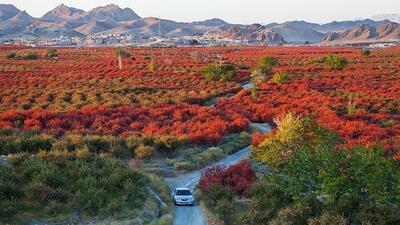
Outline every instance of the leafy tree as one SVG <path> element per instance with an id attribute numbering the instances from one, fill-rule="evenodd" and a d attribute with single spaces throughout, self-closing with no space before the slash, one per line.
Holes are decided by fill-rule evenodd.
<path id="1" fill-rule="evenodd" d="M 310 206 L 300 203 L 296 203 L 281 209 L 282 210 L 278 211 L 276 216 L 273 220 L 268 223 L 268 225 L 307 225 L 307 219 L 314 214 L 314 213 L 310 207 Z"/>
<path id="2" fill-rule="evenodd" d="M 258 90 L 258 82 L 260 82 L 265 76 L 259 71 L 261 70 L 256 70 L 251 73 L 250 78 L 251 86 L 252 84 L 250 91 L 251 91 L 251 95 L 254 101 L 258 99 L 257 88 Z"/>
<path id="3" fill-rule="evenodd" d="M 266 79 L 272 72 L 273 67 L 277 65 L 278 63 L 278 59 L 273 57 L 265 56 L 266 57 L 262 57 L 254 69 L 250 76 L 250 82 L 252 83 L 251 92 L 251 93 L 253 100 L 257 100 L 258 96 L 257 91 L 259 81 L 260 82 L 264 82 Z"/>
<path id="4" fill-rule="evenodd" d="M 322 127 L 318 126 L 313 118 L 309 117 L 301 118 L 292 113 L 288 113 L 279 117 L 274 120 L 277 126 L 277 131 L 273 134 L 269 135 L 257 146 L 253 147 L 252 153 L 254 157 L 272 167 L 277 168 L 285 166 L 293 153 L 297 152 L 304 148 L 318 149 L 320 147 L 323 149 L 329 148 L 330 149 L 338 143 L 340 139 L 338 135 Z"/>
<path id="5" fill-rule="evenodd" d="M 232 80 L 236 77 L 237 73 L 233 65 L 229 64 L 214 64 L 208 66 L 204 68 L 201 72 L 206 79 L 212 81 L 230 81 Z"/>
<path id="6" fill-rule="evenodd" d="M 347 107 L 347 114 L 350 116 L 355 114 L 356 108 L 353 97 L 353 94 L 350 94 L 349 97 L 349 99 Z"/>
<path id="7" fill-rule="evenodd" d="M 193 46 L 197 46 L 199 43 L 200 42 L 196 39 L 193 39 L 189 41 L 189 44 Z"/>
<path id="8" fill-rule="evenodd" d="M 332 70 L 340 70 L 345 68 L 345 67 L 348 63 L 347 59 L 339 57 L 338 55 L 334 54 L 330 54 L 324 58 L 324 63 L 326 68 Z"/>
<path id="9" fill-rule="evenodd" d="M 121 70 L 123 66 L 122 61 L 123 58 L 128 58 L 130 57 L 130 53 L 124 49 L 120 47 L 115 50 L 115 54 L 118 59 L 119 70 L 120 68 Z"/>
<path id="10" fill-rule="evenodd" d="M 273 182 L 266 180 L 262 180 L 252 187 L 250 191 L 250 202 L 248 206 L 239 216 L 237 220 L 238 224 L 243 225 L 261 225 L 266 224 L 270 221 L 274 219 L 277 213 L 283 208 L 291 204 L 293 200 L 289 194 L 285 190 L 283 186 L 277 185 Z"/>
<path id="11" fill-rule="evenodd" d="M 205 201 L 206 205 L 214 212 L 217 214 L 219 218 L 223 220 L 225 224 L 232 224 L 233 222 L 236 209 L 233 203 L 234 201 L 234 193 L 232 189 L 228 186 L 225 186 L 221 187 L 217 185 L 213 184 L 215 185 L 211 185 L 209 190 L 206 196 Z"/>
<path id="12" fill-rule="evenodd" d="M 258 70 L 262 75 L 267 76 L 271 74 L 272 72 L 273 67 L 277 65 L 279 61 L 278 60 L 277 58 L 268 56 L 266 56 L 261 58 L 255 68 L 255 70 Z"/>

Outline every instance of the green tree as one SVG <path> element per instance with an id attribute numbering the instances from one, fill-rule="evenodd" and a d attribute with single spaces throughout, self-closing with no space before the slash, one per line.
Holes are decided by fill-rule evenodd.
<path id="1" fill-rule="evenodd" d="M 318 149 L 319 148 L 323 149 L 332 148 L 338 144 L 341 138 L 336 134 L 318 125 L 312 117 L 300 118 L 293 113 L 289 113 L 274 119 L 277 126 L 277 131 L 272 135 L 267 136 L 258 146 L 253 146 L 252 151 L 253 156 L 259 160 L 274 168 L 279 168 L 285 166 L 289 160 L 292 154 L 299 151 L 304 148 Z"/>
<path id="2" fill-rule="evenodd" d="M 268 56 L 266 56 L 261 58 L 255 68 L 255 70 L 258 70 L 262 75 L 267 76 L 271 74 L 274 66 L 278 65 L 279 62 L 277 58 Z"/>
<path id="3" fill-rule="evenodd" d="M 119 70 L 120 69 L 122 69 L 123 65 L 122 61 L 124 57 L 125 58 L 129 58 L 130 57 L 130 53 L 124 49 L 120 47 L 115 50 L 115 54 L 118 59 Z"/>
<path id="4" fill-rule="evenodd" d="M 347 107 L 347 113 L 349 116 L 354 115 L 356 110 L 356 106 L 354 102 L 353 95 L 354 94 L 350 94 L 349 97 L 349 99 Z"/>

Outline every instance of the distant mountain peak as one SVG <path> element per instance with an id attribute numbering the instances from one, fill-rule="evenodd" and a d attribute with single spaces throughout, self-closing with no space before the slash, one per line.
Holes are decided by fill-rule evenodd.
<path id="1" fill-rule="evenodd" d="M 97 7 L 86 13 L 85 14 L 84 18 L 86 21 L 107 20 L 123 21 L 136 20 L 141 18 L 132 10 L 133 9 L 127 8 L 121 9 L 118 5 L 114 4 L 109 4 L 109 5 Z"/>
<path id="2" fill-rule="evenodd" d="M 11 18 L 11 19 L 26 20 L 30 20 L 34 18 L 31 16 L 24 10 L 25 11 L 20 11 L 18 14 Z"/>
<path id="3" fill-rule="evenodd" d="M 53 21 L 76 20 L 79 19 L 84 13 L 84 11 L 83 10 L 71 7 L 68 6 L 64 4 L 61 4 L 57 6 L 54 9 L 47 13 L 41 18 L 43 19 Z"/>
<path id="4" fill-rule="evenodd" d="M 210 18 L 212 19 L 208 19 L 203 21 L 197 21 L 190 23 L 194 25 L 207 26 L 220 26 L 227 25 L 228 23 L 221 19 L 217 18 Z"/>
<path id="5" fill-rule="evenodd" d="M 383 42 L 400 41 L 400 24 L 388 21 L 386 21 L 377 25 L 361 24 L 357 26 L 340 33 L 334 33 L 330 34 L 324 39 L 323 43 L 327 44 L 350 43 L 364 43 Z"/>
<path id="6" fill-rule="evenodd" d="M 13 17 L 19 13 L 21 11 L 14 6 L 15 5 L 7 4 L 0 4 L 0 21 L 9 19 L 9 18 Z"/>

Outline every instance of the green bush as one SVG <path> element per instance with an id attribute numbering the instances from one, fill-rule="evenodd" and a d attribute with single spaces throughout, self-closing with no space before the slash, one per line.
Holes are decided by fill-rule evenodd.
<path id="1" fill-rule="evenodd" d="M 33 215 L 37 218 L 59 218 L 65 214 L 69 214 L 78 207 L 81 211 L 84 217 L 94 217 L 108 215 L 107 209 L 112 209 L 117 212 L 136 212 L 143 207 L 143 203 L 148 197 L 146 186 L 148 181 L 144 174 L 127 166 L 124 162 L 113 158 L 103 158 L 92 156 L 81 158 L 74 158 L 71 154 L 67 157 L 48 154 L 43 158 L 27 155 L 14 156 L 10 160 L 10 166 L 0 164 L 0 223 L 5 223 L 13 218 L 13 215 L 20 215 L 23 220 L 31 220 Z M 42 210 L 38 211 L 32 205 L 38 206 Z M 21 207 L 14 207 L 16 205 Z"/>
<path id="2" fill-rule="evenodd" d="M 371 51 L 367 49 L 363 49 L 362 51 L 361 49 L 361 55 L 364 56 L 369 56 L 371 53 Z"/>
<path id="3" fill-rule="evenodd" d="M 280 85 L 288 83 L 290 83 L 294 77 L 293 75 L 286 72 L 277 72 L 277 73 L 273 75 L 272 79 L 272 83 L 273 82 Z"/>
<path id="4" fill-rule="evenodd" d="M 54 58 L 58 56 L 57 49 L 51 48 L 53 49 L 47 49 L 45 56 L 47 58 Z"/>
<path id="5" fill-rule="evenodd" d="M 157 70 L 158 68 L 158 67 L 155 60 L 154 59 L 150 59 L 152 60 L 150 61 L 148 66 L 149 70 L 149 71 L 153 72 Z"/>
<path id="6" fill-rule="evenodd" d="M 39 56 L 37 52 L 35 52 L 29 51 L 22 55 L 22 59 L 27 60 L 35 60 L 39 58 Z"/>
<path id="7" fill-rule="evenodd" d="M 213 64 L 215 65 L 210 65 L 204 68 L 203 68 L 201 72 L 206 79 L 212 81 L 230 81 L 234 79 L 236 77 L 237 73 L 233 65 L 229 64 Z"/>
<path id="8" fill-rule="evenodd" d="M 347 222 L 348 220 L 344 217 L 342 215 L 338 215 L 330 212 L 327 212 L 322 214 L 317 217 L 311 218 L 308 221 L 308 225 L 323 225 L 330 224 L 341 225 L 345 225 L 349 224 Z"/>
<path id="9" fill-rule="evenodd" d="M 338 55 L 334 54 L 330 54 L 324 58 L 324 63 L 326 68 L 332 70 L 340 70 L 345 68 L 345 67 L 348 63 L 347 59 L 339 57 Z"/>
<path id="10" fill-rule="evenodd" d="M 15 52 L 10 52 L 6 54 L 6 59 L 15 59 L 17 55 L 17 53 Z"/>
<path id="11" fill-rule="evenodd" d="M 273 67 L 277 65 L 279 62 L 277 58 L 268 56 L 266 56 L 261 58 L 255 68 L 255 70 L 259 71 L 264 75 L 268 75 L 272 73 L 272 71 Z"/>

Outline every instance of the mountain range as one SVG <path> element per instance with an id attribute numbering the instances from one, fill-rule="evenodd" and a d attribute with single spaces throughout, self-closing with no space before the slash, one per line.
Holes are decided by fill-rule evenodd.
<path id="1" fill-rule="evenodd" d="M 293 44 L 314 43 L 332 44 L 368 42 L 399 41 L 400 30 L 399 26 L 400 16 L 396 14 L 384 14 L 374 16 L 370 19 L 334 22 L 323 24 L 310 23 L 305 21 L 290 21 L 283 23 L 271 23 L 266 25 L 256 24 L 247 25 L 237 24 L 231 24 L 219 19 L 215 19 L 186 23 L 152 17 L 142 18 L 129 8 L 121 8 L 114 4 L 99 7 L 86 11 L 61 4 L 41 17 L 35 18 L 29 15 L 26 11 L 22 11 L 9 4 L 0 4 L 0 39 L 7 39 L 25 37 L 46 37 L 51 38 L 63 36 L 70 37 L 82 37 L 101 34 L 109 34 L 113 33 L 138 35 L 150 37 L 160 35 L 167 37 L 175 37 L 196 35 L 205 36 L 209 38 L 244 40 L 270 44 L 282 44 L 286 43 Z"/>

